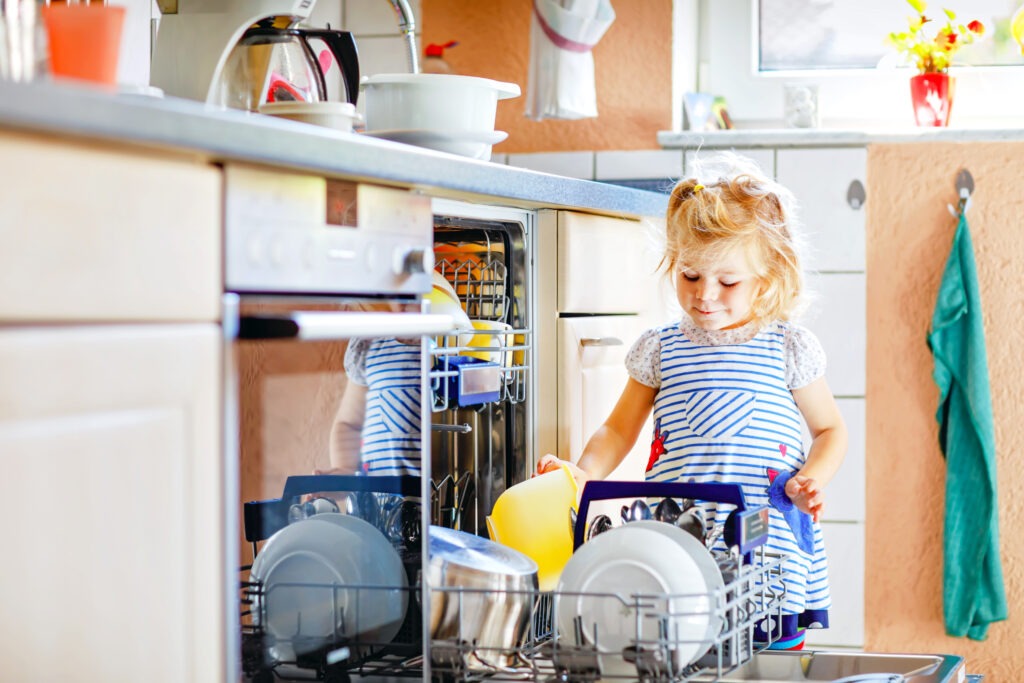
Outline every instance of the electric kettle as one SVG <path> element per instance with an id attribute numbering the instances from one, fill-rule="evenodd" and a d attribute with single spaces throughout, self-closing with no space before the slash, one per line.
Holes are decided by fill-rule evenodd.
<path id="1" fill-rule="evenodd" d="M 333 61 L 337 63 L 342 75 L 344 95 L 336 99 L 354 104 L 358 96 L 359 73 L 358 56 L 352 33 L 327 29 L 275 28 L 255 25 L 246 31 L 230 53 L 214 89 L 213 104 L 229 108 L 257 111 L 262 103 L 289 101 L 316 102 L 329 100 L 325 73 Z M 311 40 L 323 42 L 329 50 L 323 50 L 317 55 L 310 44 Z"/>

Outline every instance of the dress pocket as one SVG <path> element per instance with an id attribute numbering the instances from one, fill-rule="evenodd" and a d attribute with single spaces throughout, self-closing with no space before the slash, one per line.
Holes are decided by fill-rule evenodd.
<path id="1" fill-rule="evenodd" d="M 687 420 L 692 431 L 702 437 L 710 439 L 728 438 L 740 435 L 749 424 L 756 409 L 757 397 L 755 392 L 737 390 L 702 390 L 691 393 L 686 403 L 686 412 Z"/>
<path id="2" fill-rule="evenodd" d="M 378 418 L 381 424 L 392 437 L 413 437 L 418 438 L 420 434 L 420 391 L 408 389 L 387 389 L 381 390 L 377 404 Z"/>

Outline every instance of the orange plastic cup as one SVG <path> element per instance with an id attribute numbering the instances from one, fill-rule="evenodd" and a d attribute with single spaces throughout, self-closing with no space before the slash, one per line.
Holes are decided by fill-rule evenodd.
<path id="1" fill-rule="evenodd" d="M 116 85 L 120 43 L 126 8 L 119 6 L 91 5 L 62 5 L 52 4 L 41 8 L 48 37 L 51 71 L 54 77 L 80 80 L 109 85 Z"/>

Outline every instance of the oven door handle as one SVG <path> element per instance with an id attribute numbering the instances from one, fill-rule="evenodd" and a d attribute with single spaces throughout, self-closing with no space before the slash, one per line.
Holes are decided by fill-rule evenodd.
<path id="1" fill-rule="evenodd" d="M 456 326 L 451 316 L 438 314 L 365 312 L 297 312 L 286 315 L 267 316 L 257 315 L 239 317 L 237 339 L 291 339 L 305 341 L 337 341 L 356 338 L 411 338 L 426 335 L 436 335 L 451 331 Z"/>

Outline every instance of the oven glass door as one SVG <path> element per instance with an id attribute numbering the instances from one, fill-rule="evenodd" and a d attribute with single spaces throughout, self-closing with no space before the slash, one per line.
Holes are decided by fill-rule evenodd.
<path id="1" fill-rule="evenodd" d="M 406 661 L 424 651 L 424 618 L 415 592 L 423 563 L 420 540 L 429 512 L 419 503 L 430 496 L 421 465 L 430 462 L 430 439 L 422 436 L 422 426 L 430 424 L 429 374 L 432 338 L 453 328 L 450 316 L 420 312 L 419 303 L 370 301 L 298 302 L 294 299 L 245 299 L 237 301 L 236 329 L 229 331 L 226 387 L 228 459 L 238 463 L 233 494 L 236 557 L 234 583 L 240 586 L 235 619 L 243 680 L 326 678 L 342 674 L 365 662 L 365 668 L 385 676 L 389 660 Z"/>

